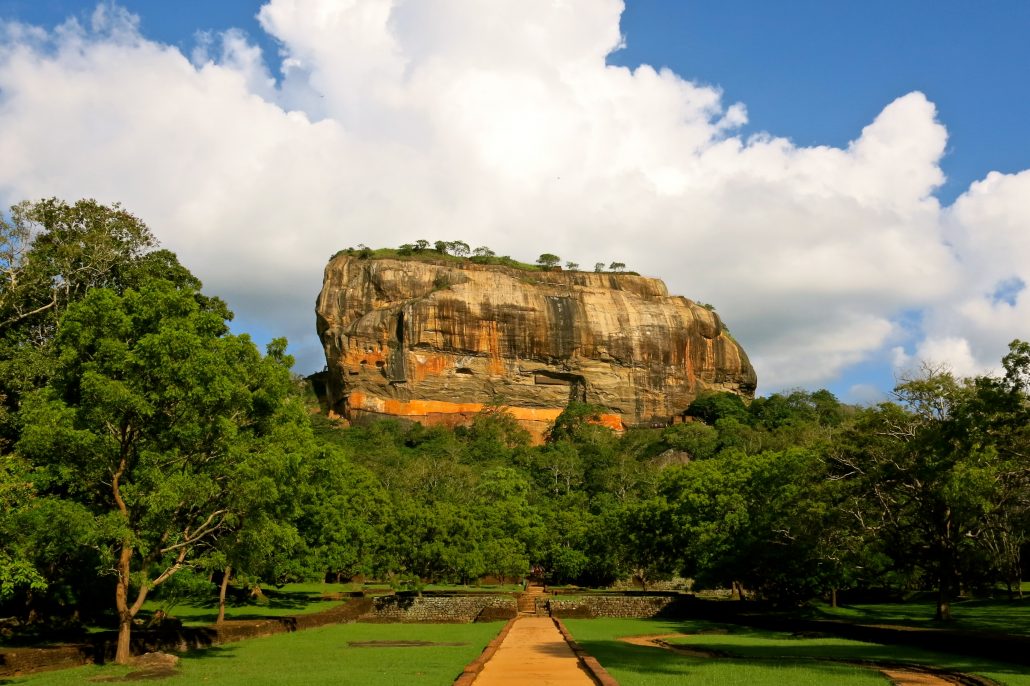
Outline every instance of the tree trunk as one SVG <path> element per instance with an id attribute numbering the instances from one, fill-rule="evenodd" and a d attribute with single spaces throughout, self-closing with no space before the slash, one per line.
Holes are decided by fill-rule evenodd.
<path id="1" fill-rule="evenodd" d="M 128 664 L 131 656 L 131 632 L 133 616 L 128 603 L 128 597 L 130 577 L 130 564 L 132 551 L 130 542 L 125 541 L 122 545 L 118 563 L 118 576 L 116 588 L 116 606 L 119 623 L 119 629 L 115 659 L 115 664 Z"/>
<path id="2" fill-rule="evenodd" d="M 831 589 L 831 608 L 838 608 L 837 595 L 837 588 L 835 587 Z"/>
<path id="3" fill-rule="evenodd" d="M 219 591 L 219 608 L 216 620 L 216 624 L 223 624 L 225 617 L 225 609 L 227 589 L 232 570 L 231 565 L 227 565 L 224 570 Z"/>
<path id="4" fill-rule="evenodd" d="M 951 608 L 952 586 L 952 577 L 950 569 L 946 570 L 942 569 L 940 573 L 936 617 L 937 621 L 950 621 L 952 618 Z"/>

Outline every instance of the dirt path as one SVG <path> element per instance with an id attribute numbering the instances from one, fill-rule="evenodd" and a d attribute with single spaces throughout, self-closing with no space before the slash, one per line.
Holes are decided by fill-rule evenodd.
<path id="1" fill-rule="evenodd" d="M 517 685 L 593 686 L 594 682 L 580 666 L 576 657 L 550 617 L 523 616 L 516 620 L 495 654 L 489 660 L 474 682 L 475 686 L 496 686 Z"/>
<path id="2" fill-rule="evenodd" d="M 875 669 L 889 679 L 894 686 L 952 686 L 963 683 L 970 683 L 949 676 L 919 669 L 910 669 L 894 666 L 889 667 L 872 665 L 863 665 Z M 685 636 L 687 634 L 675 633 L 638 636 L 623 637 L 618 640 L 632 645 L 665 649 L 686 656 L 704 658 L 733 658 L 723 654 L 702 649 L 696 649 L 686 645 L 668 643 L 666 639 Z"/>

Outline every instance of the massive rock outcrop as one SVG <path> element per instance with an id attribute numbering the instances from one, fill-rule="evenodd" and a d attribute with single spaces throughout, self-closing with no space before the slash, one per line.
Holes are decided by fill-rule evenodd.
<path id="1" fill-rule="evenodd" d="M 316 309 L 318 331 L 324 346 L 328 368 L 327 397 L 332 410 L 352 420 L 370 416 L 397 416 L 428 423 L 460 424 L 490 405 L 501 404 L 539 438 L 571 399 L 606 407 L 605 423 L 612 426 L 664 424 L 676 420 L 702 390 L 722 390 L 752 397 L 757 378 L 742 348 L 727 334 L 715 313 L 685 298 L 669 295 L 661 280 L 626 274 L 526 270 L 467 262 L 356 258 L 342 253 L 328 263 Z"/>

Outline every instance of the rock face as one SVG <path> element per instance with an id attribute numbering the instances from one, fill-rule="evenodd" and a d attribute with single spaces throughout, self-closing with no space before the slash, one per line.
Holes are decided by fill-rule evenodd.
<path id="1" fill-rule="evenodd" d="M 624 274 L 526 270 L 467 262 L 363 259 L 340 254 L 329 261 L 316 307 L 318 332 L 324 345 L 328 369 L 327 394 L 331 410 L 354 421 L 371 416 L 398 416 L 426 423 L 461 424 L 491 405 L 502 405 L 539 438 L 571 399 L 605 406 L 604 423 L 619 430 L 625 426 L 663 424 L 677 420 L 700 391 L 727 391 L 751 398 L 757 378 L 742 348 L 724 331 L 717 314 L 682 297 L 669 295 L 661 280 Z"/>

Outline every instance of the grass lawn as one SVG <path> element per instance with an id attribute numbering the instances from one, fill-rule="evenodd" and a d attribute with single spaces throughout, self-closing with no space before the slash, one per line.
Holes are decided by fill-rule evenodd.
<path id="1" fill-rule="evenodd" d="M 936 605 L 932 599 L 906 602 L 849 605 L 832 608 L 826 604 L 817 605 L 813 618 L 830 618 L 870 624 L 900 624 L 911 626 L 946 628 L 961 630 L 1030 635 L 1030 597 L 1021 600 L 993 599 L 970 599 L 954 601 L 952 605 L 953 620 L 947 623 L 937 622 L 934 618 Z"/>
<path id="2" fill-rule="evenodd" d="M 473 624 L 344 624 L 250 640 L 183 654 L 178 675 L 159 681 L 163 685 L 208 684 L 212 686 L 295 686 L 346 685 L 451 684 L 465 666 L 475 658 L 503 626 L 502 622 Z M 113 666 L 89 666 L 16 678 L 0 679 L 3 685 L 62 686 L 89 684 L 97 677 L 120 676 L 132 669 Z M 348 643 L 369 641 L 423 641 L 464 644 L 415 647 L 354 647 Z"/>
<path id="3" fill-rule="evenodd" d="M 227 599 L 226 618 L 232 620 L 256 619 L 273 616 L 289 616 L 312 613 L 332 608 L 340 604 L 340 600 L 322 600 L 323 595 L 361 590 L 361 584 L 337 584 L 316 582 L 287 584 L 280 588 L 263 588 L 264 599 L 255 599 L 245 594 L 235 599 Z M 213 595 L 201 599 L 189 598 L 172 601 L 158 597 L 148 600 L 143 607 L 143 612 L 148 614 L 161 609 L 165 610 L 169 615 L 178 618 L 186 625 L 204 625 L 214 623 L 217 617 L 217 596 Z"/>
<path id="4" fill-rule="evenodd" d="M 917 663 L 984 675 L 1009 686 L 1030 686 L 1030 676 L 1023 667 L 970 658 L 964 658 L 896 646 L 885 646 L 833 638 L 796 638 L 791 635 L 695 621 L 613 619 L 569 620 L 566 625 L 584 649 L 598 659 L 623 686 L 659 686 L 678 683 L 689 678 L 691 684 L 727 684 L 813 686 L 820 684 L 885 684 L 889 681 L 874 670 L 828 661 L 834 659 Z M 734 655 L 735 659 L 688 657 L 655 648 L 634 646 L 618 641 L 619 637 L 664 633 L 696 634 L 668 642 Z"/>
<path id="5" fill-rule="evenodd" d="M 227 599 L 226 618 L 230 620 L 258 619 L 263 617 L 290 616 L 318 612 L 340 605 L 340 600 L 326 600 L 322 598 L 335 594 L 363 591 L 370 594 L 389 593 L 394 591 L 386 584 L 329 583 L 312 582 L 287 584 L 281 587 L 263 587 L 264 598 L 256 599 L 238 589 L 234 596 Z M 159 596 L 147 600 L 143 607 L 144 617 L 160 609 L 165 610 L 169 615 L 182 621 L 184 625 L 200 626 L 214 623 L 217 617 L 217 596 L 212 594 L 201 598 L 164 599 Z M 455 591 L 465 593 L 509 593 L 523 590 L 520 584 L 467 586 L 457 585 L 429 584 L 423 590 L 428 592 L 435 591 Z"/>
<path id="6" fill-rule="evenodd" d="M 423 590 L 428 592 L 437 591 L 454 591 L 464 593 L 496 593 L 500 594 L 505 593 L 520 592 L 524 590 L 521 584 L 499 584 L 493 585 L 489 584 L 475 585 L 443 584 L 427 584 Z"/>

